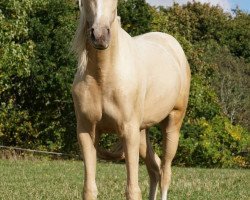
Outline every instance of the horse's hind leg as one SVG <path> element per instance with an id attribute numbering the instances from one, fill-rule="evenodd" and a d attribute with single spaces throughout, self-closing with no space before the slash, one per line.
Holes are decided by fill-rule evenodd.
<path id="1" fill-rule="evenodd" d="M 141 131 L 140 140 L 140 155 L 141 157 L 144 161 L 146 165 L 147 169 L 150 179 L 150 187 L 149 200 L 156 200 L 158 183 L 160 179 L 160 169 L 161 161 L 159 157 L 154 153 L 153 149 L 149 140 L 148 131 L 144 130 Z"/>
<path id="2" fill-rule="evenodd" d="M 185 112 L 177 110 L 172 110 L 174 111 L 171 111 L 168 117 L 164 120 L 161 123 L 163 138 L 163 155 L 161 169 L 161 178 L 160 182 L 162 200 L 166 200 L 167 198 L 167 194 L 171 179 L 171 164 L 174 157 L 176 153 L 178 145 L 180 129 Z"/>

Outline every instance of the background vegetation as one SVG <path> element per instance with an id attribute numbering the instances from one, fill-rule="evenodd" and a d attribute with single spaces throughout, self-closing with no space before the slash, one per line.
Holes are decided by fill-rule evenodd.
<path id="1" fill-rule="evenodd" d="M 219 7 L 194 2 L 181 6 L 177 4 L 170 8 L 152 7 L 143 0 L 120 0 L 118 12 L 121 17 L 123 28 L 133 36 L 151 31 L 159 31 L 168 33 L 176 37 L 183 47 L 190 63 L 192 72 L 192 80 L 189 106 L 181 133 L 179 148 L 175 163 L 179 165 L 192 166 L 221 166 L 225 167 L 236 166 L 249 167 L 249 136 L 250 126 L 249 122 L 250 114 L 249 96 L 250 56 L 250 14 L 237 9 L 232 14 L 226 13 Z M 75 57 L 69 53 L 70 44 L 75 31 L 78 17 L 78 8 L 74 0 L 6 0 L 0 2 L 0 145 L 15 146 L 45 150 L 69 152 L 77 151 L 75 128 L 75 119 L 70 89 L 76 66 Z M 161 136 L 158 126 L 151 127 L 151 139 L 156 151 L 161 155 Z M 102 141 L 103 145 L 109 148 L 114 136 L 109 137 L 105 136 Z"/>

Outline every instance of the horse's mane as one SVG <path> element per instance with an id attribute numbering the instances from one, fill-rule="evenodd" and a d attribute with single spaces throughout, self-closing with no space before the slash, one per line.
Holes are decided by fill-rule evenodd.
<path id="1" fill-rule="evenodd" d="M 76 54 L 78 62 L 78 71 L 82 74 L 83 74 L 86 68 L 87 62 L 87 58 L 86 41 L 87 37 L 86 22 L 85 15 L 82 8 L 82 4 L 81 6 L 79 2 L 80 11 L 81 10 L 80 14 L 80 18 L 77 30 L 74 37 L 72 45 L 72 51 Z"/>

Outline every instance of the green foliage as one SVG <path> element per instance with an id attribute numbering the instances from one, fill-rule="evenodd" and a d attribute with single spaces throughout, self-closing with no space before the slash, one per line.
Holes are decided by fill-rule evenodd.
<path id="1" fill-rule="evenodd" d="M 99 145 L 105 149 L 107 150 L 111 150 L 111 152 L 117 143 L 118 141 L 119 143 L 119 139 L 116 133 L 105 133 L 103 134 L 102 134 L 99 141 Z"/>
<path id="2" fill-rule="evenodd" d="M 126 0 L 122 0 L 120 1 L 119 2 L 118 13 L 121 17 L 121 21 L 124 29 L 130 33 L 133 36 L 145 33 L 150 31 L 151 29 L 150 25 L 152 20 L 152 16 L 150 12 L 150 6 L 144 1 L 146 0 L 130 0 L 124 1 Z"/>
<path id="3" fill-rule="evenodd" d="M 248 63 L 250 62 L 250 31 L 249 33 L 250 27 L 250 13 L 245 13 L 240 10 L 236 9 L 235 11 L 235 15 L 236 15 L 233 19 L 228 22 L 226 30 L 223 32 L 222 43 L 223 44 L 227 45 L 232 53 L 238 57 L 242 57 L 245 58 Z"/>
<path id="4" fill-rule="evenodd" d="M 169 18 L 169 23 L 168 28 L 173 34 L 178 33 L 184 36 L 192 43 L 198 42 L 210 39 L 215 39 L 219 41 L 220 40 L 227 22 L 230 18 L 230 14 L 224 14 L 222 8 L 216 6 L 211 6 L 208 4 L 203 4 L 199 2 L 192 3 L 188 2 L 187 5 L 181 6 L 174 4 L 174 6 L 168 10 L 162 9 L 166 14 Z"/>
<path id="5" fill-rule="evenodd" d="M 232 125 L 228 119 L 224 117 L 216 115 L 212 120 L 208 120 L 204 118 L 193 120 L 189 120 L 185 121 L 180 139 L 179 152 L 175 161 L 180 164 L 201 166 L 205 167 L 218 166 L 228 167 L 229 166 L 240 166 L 244 167 L 248 164 L 245 159 L 239 160 L 240 156 L 240 152 L 247 147 L 247 143 L 246 130 L 239 126 Z"/>
<path id="6" fill-rule="evenodd" d="M 206 54 L 204 57 L 204 61 L 214 68 L 214 76 L 211 83 L 212 87 L 214 88 L 218 95 L 219 101 L 224 114 L 226 114 L 230 120 L 234 124 L 240 124 L 249 129 L 250 131 L 249 114 L 250 105 L 249 102 L 249 89 L 250 85 L 249 80 L 249 75 L 250 64 L 243 58 L 236 57 L 232 54 L 227 46 L 221 47 L 215 42 L 210 41 L 205 44 L 201 44 Z"/>
<path id="7" fill-rule="evenodd" d="M 1 45 L 0 53 L 1 57 L 0 64 L 0 70 L 1 74 L 0 85 L 1 110 L 0 119 L 2 137 L 0 137 L 2 144 L 9 145 L 14 145 L 52 150 L 66 149 L 71 150 L 75 139 L 74 134 L 75 130 L 74 116 L 70 90 L 70 86 L 73 78 L 74 70 L 76 64 L 69 52 L 70 41 L 69 38 L 72 38 L 75 28 L 75 15 L 71 14 L 76 10 L 74 4 L 70 1 L 20 1 L 9 0 L 0 3 Z"/>
<path id="8" fill-rule="evenodd" d="M 120 0 L 118 12 L 121 17 L 122 27 L 133 36 L 151 31 L 159 31 L 171 34 L 180 42 L 185 51 L 191 67 L 192 76 L 189 106 L 181 133 L 179 150 L 175 162 L 180 165 L 197 166 L 247 166 L 250 160 L 243 153 L 249 151 L 249 82 L 249 66 L 250 48 L 249 41 L 250 15 L 239 10 L 235 10 L 235 17 L 223 12 L 221 8 L 196 2 L 181 6 L 177 4 L 167 9 L 162 7 L 156 8 L 150 6 L 143 0 Z M 75 119 L 70 90 L 77 62 L 69 52 L 70 43 L 76 28 L 76 20 L 78 16 L 77 7 L 74 0 L 19 0 L 0 1 L 0 100 L 0 144 L 50 150 L 71 151 L 76 151 Z M 162 136 L 159 126 L 150 128 L 150 138 L 157 153 L 162 154 L 161 146 Z M 108 149 L 112 148 L 112 144 L 117 140 L 116 136 L 104 134 L 99 144 Z"/>

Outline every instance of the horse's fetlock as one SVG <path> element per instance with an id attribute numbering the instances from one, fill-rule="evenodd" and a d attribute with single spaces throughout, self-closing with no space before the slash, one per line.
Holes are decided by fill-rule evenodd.
<path id="1" fill-rule="evenodd" d="M 139 186 L 127 186 L 126 193 L 127 200 L 141 200 L 142 198 L 141 194 L 141 190 L 140 190 Z"/>
<path id="2" fill-rule="evenodd" d="M 97 194 L 98 194 L 97 190 L 95 191 L 91 190 L 93 191 L 88 190 L 84 190 L 83 195 L 83 199 L 86 200 L 96 200 L 97 198 Z"/>
<path id="3" fill-rule="evenodd" d="M 97 199 L 98 191 L 96 186 L 92 187 L 84 187 L 83 194 L 83 199 L 86 200 L 95 200 Z"/>

